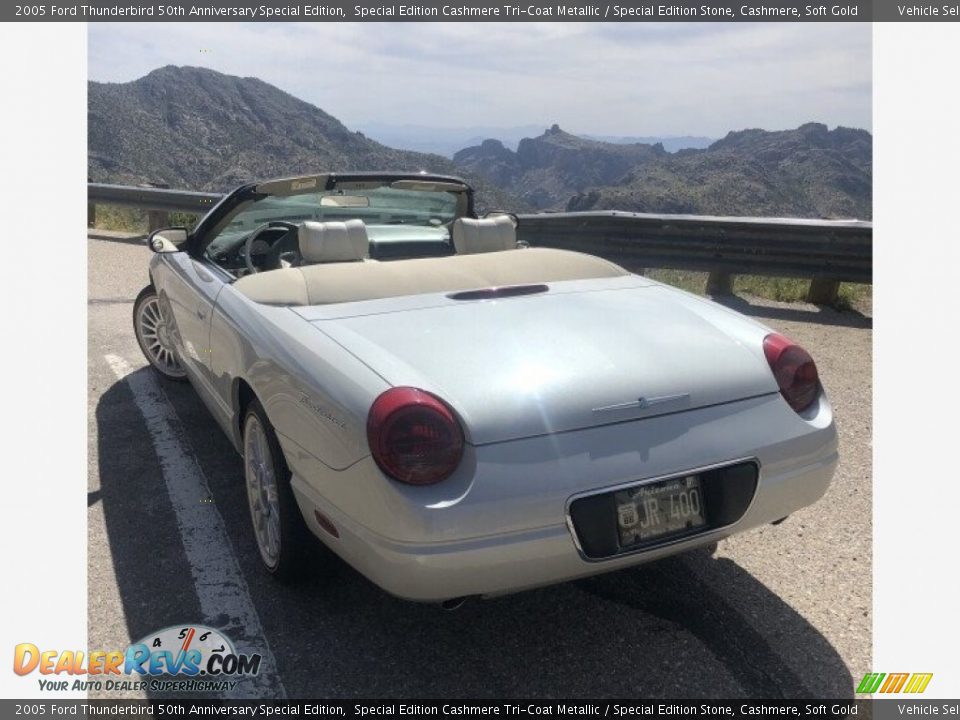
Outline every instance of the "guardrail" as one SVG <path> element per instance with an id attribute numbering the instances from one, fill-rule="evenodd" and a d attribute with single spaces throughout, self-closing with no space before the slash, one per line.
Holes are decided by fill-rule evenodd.
<path id="1" fill-rule="evenodd" d="M 141 209 L 148 211 L 148 225 L 150 231 L 169 225 L 169 212 L 184 212 L 204 214 L 224 196 L 218 194 L 170 189 L 164 185 L 156 184 L 147 184 L 139 186 L 125 186 L 95 183 L 88 183 L 88 227 L 94 227 L 96 220 L 96 205 L 102 204 Z"/>
<path id="2" fill-rule="evenodd" d="M 812 279 L 807 301 L 825 305 L 835 301 L 840 282 L 872 283 L 872 226 L 871 222 L 647 214 L 612 211 L 518 214 L 518 238 L 531 245 L 589 252 L 621 264 L 638 273 L 650 268 L 668 268 L 709 272 L 708 294 L 731 294 L 734 274 L 748 274 Z M 151 186 L 132 187 L 92 183 L 88 184 L 89 224 L 94 225 L 97 204 L 126 206 L 147 210 L 150 231 L 168 224 L 168 212 L 179 211 L 203 214 L 223 196 Z"/>
<path id="3" fill-rule="evenodd" d="M 134 207 L 148 210 L 168 212 L 174 211 L 205 213 L 223 197 L 221 194 L 170 189 L 160 185 L 128 186 L 88 183 L 88 201 L 95 204 L 107 204 Z"/>
<path id="4" fill-rule="evenodd" d="M 613 211 L 571 213 L 548 213 L 518 216 L 518 236 L 529 244 L 589 252 L 626 266 L 635 271 L 647 268 L 668 268 L 710 272 L 707 293 L 730 294 L 734 274 L 748 274 L 813 279 L 807 300 L 819 303 L 835 302 L 839 282 L 872 283 L 872 223 L 859 221 L 754 218 L 648 214 Z"/>

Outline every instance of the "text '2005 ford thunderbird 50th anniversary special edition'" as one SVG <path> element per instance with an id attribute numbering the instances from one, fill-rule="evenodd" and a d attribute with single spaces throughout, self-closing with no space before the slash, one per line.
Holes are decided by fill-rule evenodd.
<path id="1" fill-rule="evenodd" d="M 191 232 L 176 227 L 151 234 L 150 284 L 135 302 L 134 325 L 138 342 L 154 368 L 168 379 L 188 379 L 242 456 L 252 525 L 263 564 L 275 576 L 287 579 L 315 563 L 313 536 L 380 587 L 403 598 L 432 602 L 499 594 L 614 570 L 714 543 L 723 537 L 783 518 L 823 497 L 839 460 L 832 413 L 809 353 L 783 336 L 716 303 L 673 289 L 588 254 L 517 244 L 515 221 L 507 216 L 475 218 L 472 190 L 458 178 L 420 174 L 358 173 L 318 175 L 244 185 L 221 200 Z"/>

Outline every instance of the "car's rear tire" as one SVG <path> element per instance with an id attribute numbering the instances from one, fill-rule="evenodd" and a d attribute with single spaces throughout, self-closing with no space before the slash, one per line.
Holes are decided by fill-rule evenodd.
<path id="1" fill-rule="evenodd" d="M 153 369 L 166 379 L 182 382 L 186 380 L 186 373 L 173 345 L 171 335 L 172 329 L 169 319 L 163 309 L 155 289 L 151 284 L 138 293 L 133 310 L 133 323 L 136 339 L 141 350 Z"/>
<path id="2" fill-rule="evenodd" d="M 245 482 L 254 535 L 263 565 L 271 575 L 281 581 L 288 582 L 304 577 L 315 566 L 318 541 L 312 535 L 302 517 L 291 487 L 291 474 L 287 466 L 275 432 L 259 401 L 253 399 L 246 410 L 243 425 L 243 447 Z"/>

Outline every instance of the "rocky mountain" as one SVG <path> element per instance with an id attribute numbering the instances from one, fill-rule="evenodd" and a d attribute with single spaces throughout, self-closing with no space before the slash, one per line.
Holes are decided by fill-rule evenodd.
<path id="1" fill-rule="evenodd" d="M 162 182 L 172 187 L 223 192 L 249 180 L 332 170 L 418 170 L 464 175 L 447 157 L 392 149 L 353 131 L 322 110 L 256 78 L 238 78 L 202 68 L 166 66 L 130 83 L 114 84 L 92 82 L 88 83 L 88 173 L 94 181 L 122 183 Z M 466 175 L 478 192 L 478 205 L 495 208 L 516 208 L 518 202 L 483 179 Z"/>
<path id="2" fill-rule="evenodd" d="M 388 146 L 413 151 L 439 154 L 450 157 L 463 148 L 479 145 L 486 139 L 495 139 L 511 150 L 516 151 L 520 140 L 538 135 L 542 132 L 543 125 L 491 126 L 482 125 L 454 127 L 394 123 L 371 120 L 357 124 L 357 128 L 366 135 Z M 670 136 L 656 137 L 652 136 L 592 135 L 580 133 L 583 138 L 618 144 L 635 144 L 639 143 L 651 145 L 661 143 L 668 152 L 689 148 L 704 148 L 710 145 L 715 139 L 699 136 Z"/>
<path id="3" fill-rule="evenodd" d="M 754 215 L 869 219 L 872 215 L 872 136 L 866 131 L 840 127 L 830 131 L 824 124 L 810 123 L 793 130 L 773 132 L 755 129 L 733 132 L 704 149 L 684 149 L 670 154 L 660 145 L 605 143 L 569 135 L 555 125 L 539 137 L 522 140 L 516 153 L 491 140 L 456 153 L 454 161 L 462 171 L 484 176 L 539 209 L 593 210 L 604 209 L 649 212 L 730 215 Z"/>
<path id="4" fill-rule="evenodd" d="M 667 155 L 662 145 L 608 143 L 579 137 L 563 131 L 558 125 L 554 125 L 539 137 L 521 139 L 516 152 L 509 150 L 499 140 L 486 140 L 480 145 L 464 149 L 454 155 L 453 161 L 463 171 L 487 177 L 496 185 L 508 190 L 536 208 L 550 208 L 561 206 L 572 196 L 594 186 L 603 186 L 618 183 L 628 171 L 637 166 Z"/>
<path id="5" fill-rule="evenodd" d="M 869 132 L 812 123 L 787 131 L 746 130 L 732 133 L 706 147 L 667 152 L 662 144 L 610 142 L 571 135 L 555 125 L 537 137 L 520 139 L 515 151 L 494 139 L 457 151 L 452 160 L 441 155 L 393 149 L 350 129 L 324 111 L 258 79 L 234 77 L 203 68 L 167 66 L 127 84 L 88 83 L 88 173 L 94 181 L 124 183 L 161 182 L 173 187 L 224 192 L 248 180 L 332 170 L 423 170 L 462 176 L 477 189 L 478 210 L 597 209 L 699 214 L 871 218 L 872 138 Z"/>
<path id="6" fill-rule="evenodd" d="M 378 121 L 358 122 L 358 129 L 368 136 L 388 146 L 412 151 L 441 154 L 450 159 L 458 151 L 466 147 L 479 144 L 486 138 L 497 138 L 506 146 L 514 150 L 521 139 L 537 134 L 542 130 L 543 125 L 497 126 L 481 125 L 458 127 L 441 127 L 429 125 L 400 124 Z"/>
<path id="7" fill-rule="evenodd" d="M 679 150 L 691 148 L 702 149 L 707 147 L 714 142 L 714 139 L 702 136 L 665 136 L 661 137 L 647 136 L 624 136 L 592 135 L 586 134 L 582 136 L 589 139 L 618 144 L 661 144 L 669 152 L 675 152 Z"/>

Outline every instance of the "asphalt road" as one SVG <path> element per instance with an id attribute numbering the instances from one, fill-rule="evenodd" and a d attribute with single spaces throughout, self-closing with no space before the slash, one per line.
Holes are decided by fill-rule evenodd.
<path id="1" fill-rule="evenodd" d="M 89 648 L 119 649 L 163 627 L 188 623 L 228 626 L 243 621 L 250 645 L 271 658 L 274 666 L 257 691 L 291 697 L 820 697 L 852 697 L 854 685 L 871 667 L 871 319 L 859 314 L 749 300 L 731 300 L 734 306 L 796 339 L 814 355 L 838 418 L 842 464 L 825 499 L 781 523 L 723 541 L 714 557 L 700 551 L 652 565 L 515 595 L 470 603 L 453 612 L 392 598 L 344 564 L 293 587 L 279 586 L 262 572 L 249 522 L 239 458 L 189 386 L 155 379 L 136 345 L 131 326 L 132 299 L 147 282 L 148 251 L 141 244 L 118 239 L 89 239 L 89 528 L 88 532 Z M 177 503 L 194 491 L 203 496 L 204 512 L 185 512 Z M 103 692 L 91 697 L 141 696 L 143 691 Z"/>

